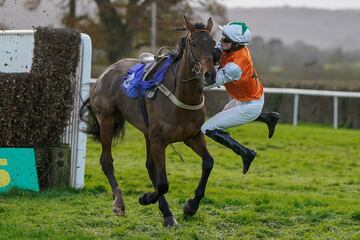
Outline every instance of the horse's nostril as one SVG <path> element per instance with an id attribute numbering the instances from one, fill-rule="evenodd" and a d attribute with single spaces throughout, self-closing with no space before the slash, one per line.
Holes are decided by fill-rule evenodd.
<path id="1" fill-rule="evenodd" d="M 215 81 L 215 76 L 212 71 L 208 71 L 206 72 L 205 72 L 204 76 L 206 83 L 210 85 L 214 83 Z"/>
<path id="2" fill-rule="evenodd" d="M 211 80 L 212 74 L 210 71 L 207 71 L 204 76 L 206 80 Z"/>

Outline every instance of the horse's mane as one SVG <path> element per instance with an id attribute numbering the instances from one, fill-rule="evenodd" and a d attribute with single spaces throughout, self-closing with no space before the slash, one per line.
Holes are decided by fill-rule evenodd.
<path id="1" fill-rule="evenodd" d="M 185 47 L 185 42 L 186 36 L 184 36 L 180 38 L 179 43 L 178 49 L 178 53 L 177 53 L 175 58 L 174 61 L 179 60 L 182 56 L 183 51 Z M 193 23 L 193 27 L 197 30 L 206 30 L 206 26 L 202 23 L 198 22 L 194 24 Z M 187 28 L 182 29 L 184 30 Z"/>
<path id="2" fill-rule="evenodd" d="M 201 30 L 203 30 L 207 27 L 202 23 L 198 22 L 193 25 L 196 29 Z"/>

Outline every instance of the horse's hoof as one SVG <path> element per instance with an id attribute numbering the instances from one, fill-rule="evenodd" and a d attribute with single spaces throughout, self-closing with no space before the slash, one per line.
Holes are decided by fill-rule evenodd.
<path id="1" fill-rule="evenodd" d="M 118 216 L 124 216 L 125 214 L 125 206 L 121 206 L 119 207 L 113 206 L 113 213 Z"/>
<path id="2" fill-rule="evenodd" d="M 186 216 L 191 216 L 195 215 L 195 214 L 198 209 L 198 206 L 197 208 L 191 207 L 190 200 L 191 202 L 191 199 L 189 200 L 184 204 L 183 211 Z"/>
<path id="3" fill-rule="evenodd" d="M 144 206 L 149 204 L 147 203 L 146 200 L 145 193 L 142 197 L 141 195 L 138 200 L 139 204 L 143 205 Z"/>
<path id="4" fill-rule="evenodd" d="M 141 196 L 140 196 L 138 200 L 141 205 L 147 205 L 156 203 L 159 200 L 151 196 L 152 193 L 146 193 L 144 194 Z"/>
<path id="5" fill-rule="evenodd" d="M 125 203 L 123 198 L 121 189 L 118 186 L 113 193 L 113 200 L 114 198 L 113 205 L 113 213 L 118 216 L 124 216 L 125 214 Z"/>
<path id="6" fill-rule="evenodd" d="M 174 216 L 167 216 L 169 217 L 164 217 L 164 226 L 166 227 L 170 227 L 177 226 L 177 222 Z"/>
<path id="7" fill-rule="evenodd" d="M 149 201 L 146 193 L 144 194 L 141 196 L 140 196 L 138 200 L 140 204 L 144 206 L 149 205 Z"/>

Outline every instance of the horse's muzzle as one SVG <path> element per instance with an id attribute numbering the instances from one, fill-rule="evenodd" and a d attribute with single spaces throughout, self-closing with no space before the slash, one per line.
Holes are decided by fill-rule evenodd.
<path id="1" fill-rule="evenodd" d="M 210 69 L 205 72 L 204 71 L 203 78 L 203 84 L 207 86 L 214 84 L 216 79 L 216 72 L 214 68 L 213 68 L 211 69 Z"/>
<path id="2" fill-rule="evenodd" d="M 212 85 L 215 83 L 216 77 L 216 71 L 213 64 L 213 60 L 212 56 L 208 56 L 210 57 L 203 57 L 200 62 L 201 68 L 200 76 L 201 80 L 203 86 L 207 86 Z"/>

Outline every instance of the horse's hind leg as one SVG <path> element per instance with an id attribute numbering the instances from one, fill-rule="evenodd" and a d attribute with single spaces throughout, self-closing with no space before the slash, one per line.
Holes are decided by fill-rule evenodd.
<path id="1" fill-rule="evenodd" d="M 196 153 L 202 158 L 202 174 L 199 182 L 195 192 L 195 196 L 193 199 L 189 199 L 185 204 L 183 210 L 184 214 L 188 216 L 193 216 L 196 212 L 198 210 L 201 199 L 204 197 L 207 181 L 213 167 L 214 161 L 207 149 L 203 133 L 199 133 L 199 134 L 192 138 L 183 142 L 188 146 Z"/>
<path id="2" fill-rule="evenodd" d="M 159 208 L 163 215 L 164 219 L 164 226 L 168 227 L 169 226 L 173 226 L 177 225 L 176 219 L 175 218 L 169 208 L 169 206 L 166 200 L 164 195 L 162 195 L 158 200 L 158 202 Z M 156 175 L 155 168 L 154 164 L 151 159 L 150 146 L 148 137 L 145 135 L 147 153 L 146 166 L 151 181 L 155 189 L 156 183 Z"/>
<path id="3" fill-rule="evenodd" d="M 108 116 L 99 118 L 98 119 L 100 126 L 100 139 L 102 146 L 102 152 L 100 160 L 101 165 L 104 173 L 108 179 L 112 189 L 112 194 L 114 199 L 113 206 L 113 212 L 117 215 L 125 215 L 125 204 L 123 199 L 122 192 L 115 178 L 114 173 L 113 160 L 111 151 L 111 147 L 114 130 L 115 119 L 113 115 Z"/>

